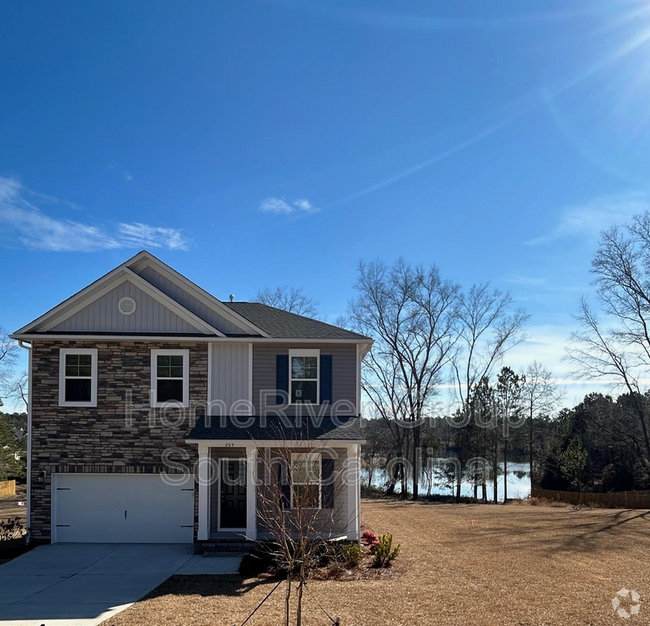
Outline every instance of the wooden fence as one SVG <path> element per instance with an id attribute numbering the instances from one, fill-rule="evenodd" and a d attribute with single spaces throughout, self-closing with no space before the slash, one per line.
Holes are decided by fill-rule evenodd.
<path id="1" fill-rule="evenodd" d="M 644 491 L 615 492 L 609 493 L 582 493 L 582 503 L 614 508 L 650 509 L 650 490 Z M 531 497 L 540 498 L 578 505 L 580 496 L 577 492 L 558 491 L 539 489 L 531 489 Z"/>
<path id="2" fill-rule="evenodd" d="M 14 496 L 16 492 L 16 484 L 14 479 L 9 481 L 0 481 L 0 497 L 7 496 Z"/>

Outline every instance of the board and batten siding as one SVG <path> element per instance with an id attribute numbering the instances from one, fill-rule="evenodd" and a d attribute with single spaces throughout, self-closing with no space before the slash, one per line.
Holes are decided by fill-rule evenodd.
<path id="1" fill-rule="evenodd" d="M 148 266 L 138 272 L 140 276 L 152 284 L 160 290 L 178 302 L 186 308 L 225 334 L 242 334 L 242 328 L 223 316 L 218 314 L 215 310 L 151 267 Z"/>
<path id="2" fill-rule="evenodd" d="M 262 414 L 261 391 L 276 390 L 276 355 L 288 355 L 290 349 L 318 348 L 321 355 L 332 355 L 332 403 L 342 400 L 346 400 L 356 407 L 357 397 L 357 350 L 355 344 L 319 344 L 316 340 L 313 345 L 285 343 L 263 344 L 253 343 L 253 402 L 256 414 Z M 291 405 L 284 410 L 287 415 L 295 415 L 296 405 Z M 329 404 L 323 414 L 330 415 Z M 273 402 L 271 398 L 269 408 L 273 410 Z"/>
<path id="3" fill-rule="evenodd" d="M 226 404 L 227 414 L 231 414 L 230 410 L 234 403 L 240 400 L 250 401 L 250 355 L 251 345 L 247 343 L 215 343 L 210 346 L 211 359 L 210 363 L 211 367 L 210 374 L 211 381 L 209 401 L 221 400 Z M 212 415 L 216 413 L 211 410 Z"/>
<path id="4" fill-rule="evenodd" d="M 125 281 L 90 304 L 52 328 L 52 331 L 125 332 L 160 332 L 169 333 L 196 334 L 202 332 L 129 281 Z M 134 313 L 130 315 L 123 315 L 118 308 L 119 299 L 129 296 L 136 301 L 137 307 Z"/>

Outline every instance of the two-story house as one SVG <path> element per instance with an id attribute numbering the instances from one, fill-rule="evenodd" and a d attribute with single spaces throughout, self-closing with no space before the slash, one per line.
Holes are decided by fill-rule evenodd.
<path id="1" fill-rule="evenodd" d="M 359 539 L 359 459 L 362 437 L 360 413 L 360 364 L 371 346 L 371 340 L 354 332 L 257 303 L 220 301 L 145 250 L 11 335 L 29 352 L 28 525 L 31 540 L 39 542 L 200 543 L 237 533 L 252 541 L 265 533 L 260 511 L 261 455 L 290 450 L 293 462 L 275 477 L 292 485 L 292 493 L 304 493 L 310 507 L 336 510 L 328 529 L 330 535 Z M 291 514 L 293 497 L 281 505 Z M 309 467 L 310 480 L 300 491 Z"/>

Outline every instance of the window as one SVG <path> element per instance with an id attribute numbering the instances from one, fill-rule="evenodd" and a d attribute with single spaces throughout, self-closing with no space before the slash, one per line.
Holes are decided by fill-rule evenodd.
<path id="1" fill-rule="evenodd" d="M 151 367 L 152 386 L 151 401 L 153 407 L 159 407 L 166 403 L 171 402 L 185 406 L 189 406 L 189 350 L 152 350 Z"/>
<path id="2" fill-rule="evenodd" d="M 289 357 L 290 379 L 290 399 L 292 404 L 308 403 L 319 404 L 319 360 L 320 350 L 289 350 Z"/>
<path id="3" fill-rule="evenodd" d="M 321 474 L 322 462 L 320 453 L 298 453 L 292 454 L 291 475 L 292 479 L 291 502 L 291 508 L 321 508 Z"/>
<path id="4" fill-rule="evenodd" d="M 59 378 L 59 406 L 97 407 L 97 349 L 91 348 L 66 349 L 60 349 Z"/>

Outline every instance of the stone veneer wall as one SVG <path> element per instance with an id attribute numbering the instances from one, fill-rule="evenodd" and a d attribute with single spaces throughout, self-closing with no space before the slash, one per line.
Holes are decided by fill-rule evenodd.
<path id="1" fill-rule="evenodd" d="M 160 455 L 168 448 L 184 448 L 190 456 L 183 464 L 191 467 L 197 459 L 197 446 L 185 445 L 185 439 L 193 425 L 193 418 L 204 414 L 207 401 L 208 343 L 190 342 L 108 342 L 33 341 L 32 370 L 32 431 L 31 512 L 30 533 L 33 541 L 49 541 L 51 528 L 51 473 L 159 473 L 165 469 Z M 160 410 L 150 408 L 151 349 L 190 349 L 190 409 L 175 428 L 161 422 Z M 58 407 L 59 387 L 59 348 L 98 348 L 98 374 L 97 407 Z M 131 425 L 127 424 L 127 391 L 131 391 Z M 198 518 L 198 497 L 195 491 L 195 532 Z M 176 416 L 170 410 L 167 417 L 170 423 Z"/>

